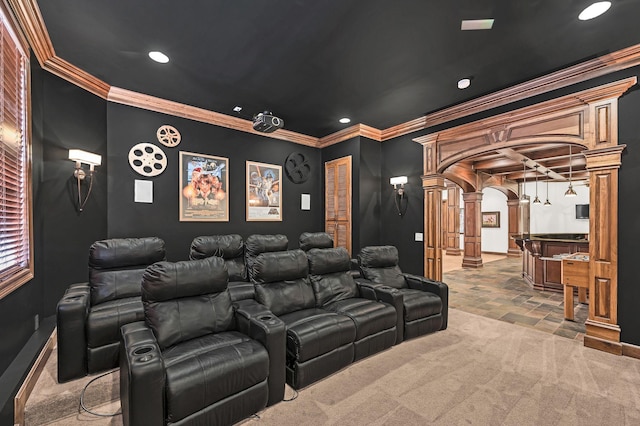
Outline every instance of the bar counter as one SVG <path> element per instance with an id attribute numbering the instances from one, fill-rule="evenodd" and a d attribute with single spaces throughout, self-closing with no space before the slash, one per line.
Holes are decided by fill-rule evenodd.
<path id="1" fill-rule="evenodd" d="M 561 281 L 562 260 L 563 256 L 579 252 L 589 253 L 588 234 L 533 234 L 515 237 L 515 242 L 523 252 L 522 275 L 525 281 L 535 289 L 542 290 L 562 292 L 564 287 Z"/>

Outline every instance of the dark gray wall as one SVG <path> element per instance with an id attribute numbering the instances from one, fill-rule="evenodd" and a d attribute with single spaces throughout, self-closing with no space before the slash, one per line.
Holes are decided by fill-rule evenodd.
<path id="1" fill-rule="evenodd" d="M 298 248 L 298 237 L 302 232 L 323 230 L 322 178 L 320 153 L 318 149 L 262 136 L 249 134 L 141 109 L 110 103 L 108 107 L 108 188 L 108 237 L 128 237 L 157 236 L 165 240 L 168 260 L 187 260 L 191 241 L 197 236 L 204 235 L 237 233 L 245 237 L 254 234 L 284 234 L 289 238 L 289 248 Z M 229 158 L 229 194 L 230 222 L 179 222 L 179 150 Z M 283 166 L 286 158 L 292 152 L 302 152 L 310 162 L 311 172 L 308 181 L 296 185 L 284 176 L 282 180 L 283 222 L 247 222 L 245 212 L 245 187 L 246 175 L 245 164 L 247 160 L 279 165 Z M 162 174 L 149 178 L 140 175 L 131 168 L 128 162 L 128 154 L 131 147 L 141 142 L 150 142 L 161 148 L 167 156 L 168 166 Z M 154 200 L 152 204 L 134 203 L 134 179 L 151 180 L 154 186 Z M 156 131 L 163 124 L 173 125 L 181 134 L 181 143 L 173 148 L 166 147 L 157 142 Z M 311 195 L 311 211 L 300 210 L 300 197 L 303 193 Z"/>
<path id="2" fill-rule="evenodd" d="M 358 200 L 359 208 L 358 224 L 359 228 L 359 244 L 357 252 L 354 248 L 353 256 L 356 256 L 360 248 L 372 245 L 376 245 L 380 244 L 380 238 L 381 224 L 380 220 L 381 192 L 381 183 L 380 179 L 381 167 L 381 143 L 376 141 L 361 137 L 360 142 L 359 187 L 359 199 L 354 198 L 354 201 Z"/>

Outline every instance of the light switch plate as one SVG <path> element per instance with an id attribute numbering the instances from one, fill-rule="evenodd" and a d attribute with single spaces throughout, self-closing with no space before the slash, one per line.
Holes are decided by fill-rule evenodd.
<path id="1" fill-rule="evenodd" d="M 423 233 L 415 233 L 415 241 L 417 241 L 422 242 L 423 240 Z"/>

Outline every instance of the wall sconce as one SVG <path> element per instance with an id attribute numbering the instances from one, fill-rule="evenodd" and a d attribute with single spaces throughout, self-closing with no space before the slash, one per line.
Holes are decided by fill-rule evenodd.
<path id="1" fill-rule="evenodd" d="M 396 177 L 390 177 L 390 184 L 393 185 L 395 194 L 394 199 L 395 203 L 399 216 L 403 216 L 406 211 L 406 200 L 404 196 L 404 186 L 408 181 L 407 176 L 400 176 Z M 403 209 L 402 202 L 405 201 Z"/>
<path id="2" fill-rule="evenodd" d="M 70 149 L 69 151 L 68 158 L 76 163 L 75 169 L 73 174 L 77 181 L 78 203 L 77 205 L 78 213 L 82 212 L 92 190 L 94 170 L 95 166 L 101 165 L 101 156 L 96 154 L 76 149 Z M 82 167 L 82 163 L 90 165 L 88 174 L 89 182 L 89 186 L 84 200 L 82 200 L 81 187 L 81 183 L 87 176 L 87 172 Z"/>

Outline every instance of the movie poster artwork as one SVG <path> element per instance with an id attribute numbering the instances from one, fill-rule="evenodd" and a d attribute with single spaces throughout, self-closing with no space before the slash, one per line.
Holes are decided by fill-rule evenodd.
<path id="1" fill-rule="evenodd" d="M 247 161 L 246 166 L 247 177 L 246 186 L 247 192 L 246 201 L 246 221 L 282 221 L 282 188 L 281 184 L 282 170 L 281 166 L 269 164 Z"/>
<path id="2" fill-rule="evenodd" d="M 228 197 L 229 179 L 229 158 L 180 151 L 180 221 L 229 221 L 229 201 Z"/>

